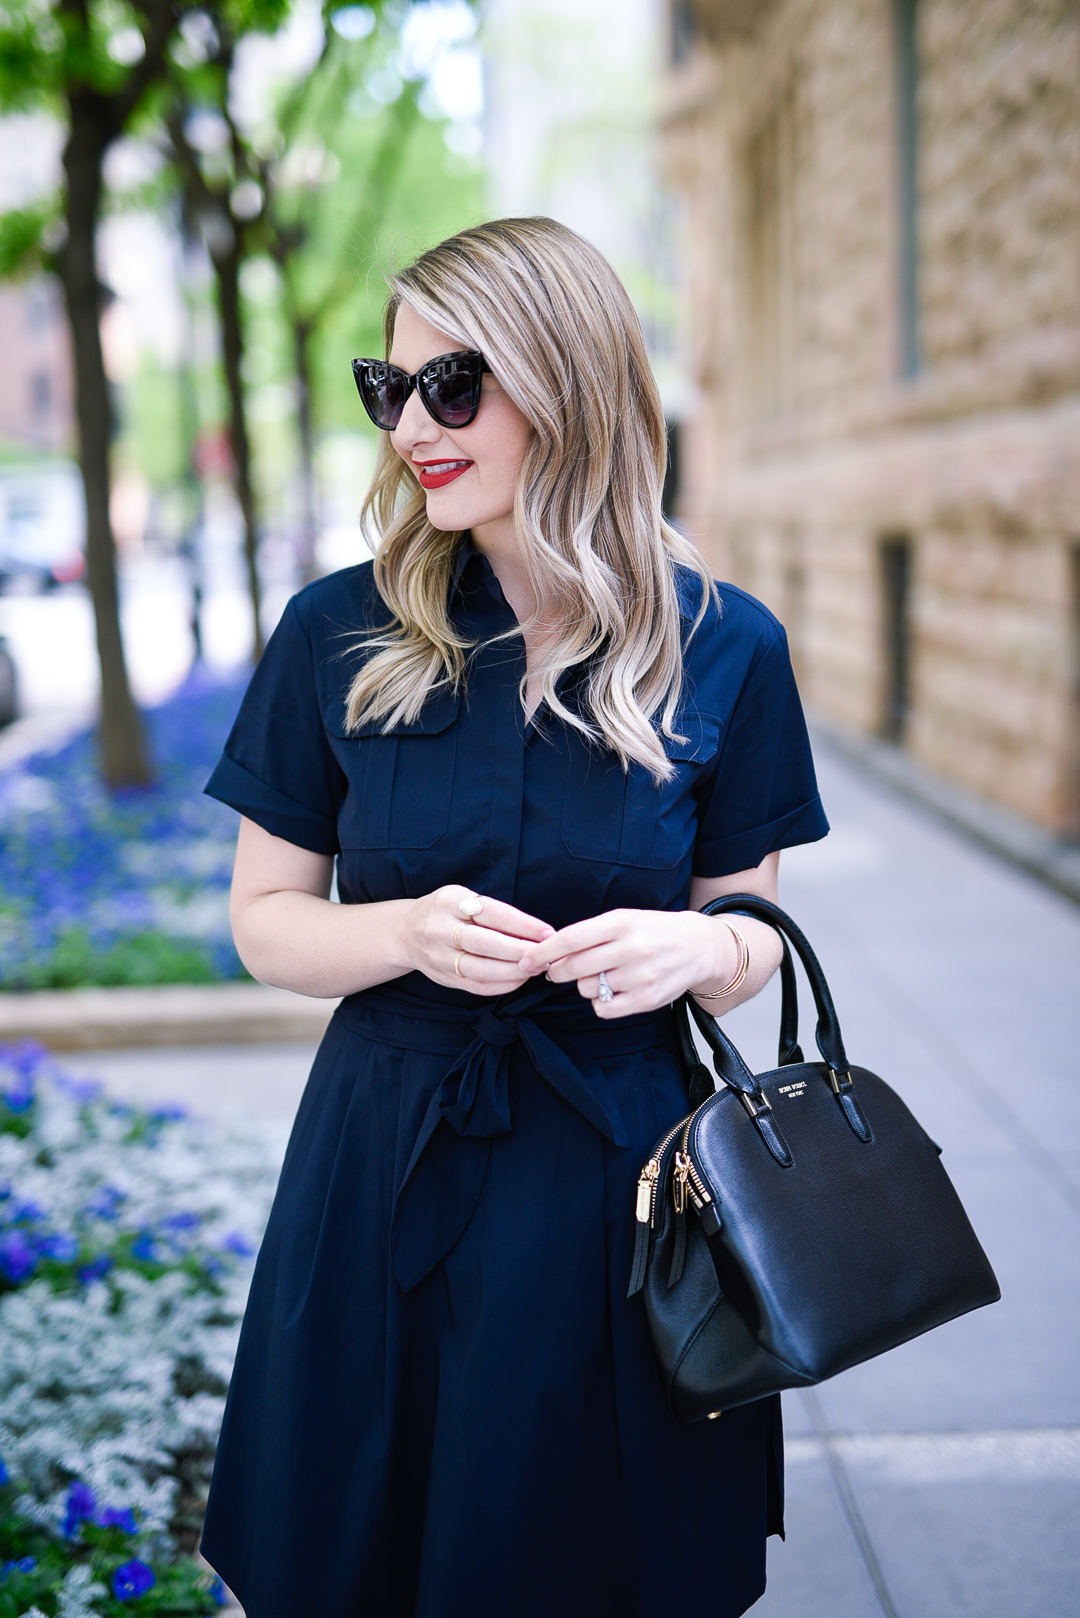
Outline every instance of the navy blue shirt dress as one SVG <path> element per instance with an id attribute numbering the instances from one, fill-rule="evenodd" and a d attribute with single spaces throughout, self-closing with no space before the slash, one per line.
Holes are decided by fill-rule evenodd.
<path id="1" fill-rule="evenodd" d="M 765 1400 L 686 1428 L 668 1413 L 639 1295 L 628 1300 L 637 1174 L 659 1134 L 688 1110 L 669 1010 L 601 1022 L 574 987 L 538 980 L 496 1000 L 444 988 L 416 972 L 344 999 L 325 1034 L 298 1113 L 252 1285 L 210 1495 L 203 1549 L 252 1618 L 629 1618 L 669 1609 L 735 1618 L 764 1590 L 766 1533 L 781 1531 L 782 1464 L 778 1400 Z M 293 598 L 267 648 L 207 790 L 282 839 L 337 859 L 339 899 L 349 904 L 419 896 L 450 882 L 508 901 L 558 928 L 614 907 L 685 909 L 692 872 L 711 878 L 756 866 L 769 853 L 827 832 L 783 630 L 759 603 L 728 585 L 690 637 L 697 581 L 688 582 L 682 741 L 664 743 L 677 772 L 660 788 L 542 710 L 527 723 L 517 694 L 525 652 L 512 613 L 486 560 L 465 543 L 453 583 L 452 618 L 477 644 L 461 692 L 436 692 L 413 724 L 346 732 L 345 711 L 358 631 L 388 622 L 368 563 L 322 579 Z M 578 687 L 572 673 L 560 691 L 571 705 Z"/>

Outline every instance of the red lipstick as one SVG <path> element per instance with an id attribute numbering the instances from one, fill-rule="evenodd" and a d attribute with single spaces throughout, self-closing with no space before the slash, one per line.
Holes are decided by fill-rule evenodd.
<path id="1" fill-rule="evenodd" d="M 447 485 L 472 467 L 474 463 L 467 459 L 439 458 L 441 459 L 420 463 L 412 463 L 423 489 L 435 489 Z"/>

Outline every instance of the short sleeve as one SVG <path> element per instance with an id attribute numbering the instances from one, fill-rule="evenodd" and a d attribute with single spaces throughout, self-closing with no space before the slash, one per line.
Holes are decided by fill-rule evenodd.
<path id="1" fill-rule="evenodd" d="M 783 628 L 770 618 L 769 633 L 750 666 L 725 728 L 714 767 L 705 773 L 698 790 L 698 825 L 693 870 L 699 876 L 717 877 L 756 867 L 769 853 L 824 837 L 830 829 L 818 793 L 809 739 Z"/>
<path id="2" fill-rule="evenodd" d="M 257 666 L 222 755 L 204 791 L 234 808 L 275 836 L 318 854 L 338 853 L 337 814 L 346 792 L 346 779 L 333 752 L 322 719 L 312 645 L 294 598 L 290 601 Z"/>

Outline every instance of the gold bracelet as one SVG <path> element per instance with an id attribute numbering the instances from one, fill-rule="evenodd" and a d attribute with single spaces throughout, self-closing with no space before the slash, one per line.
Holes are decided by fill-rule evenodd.
<path id="1" fill-rule="evenodd" d="M 691 991 L 699 999 L 727 998 L 740 987 L 745 979 L 749 968 L 750 958 L 748 946 L 744 936 L 738 927 L 727 918 L 721 918 L 734 937 L 738 947 L 738 964 L 734 975 L 730 981 L 723 989 L 706 993 L 698 990 Z"/>

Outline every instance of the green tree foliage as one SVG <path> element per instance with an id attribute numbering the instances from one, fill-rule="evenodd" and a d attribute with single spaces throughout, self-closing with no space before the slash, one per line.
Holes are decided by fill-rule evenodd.
<path id="1" fill-rule="evenodd" d="M 243 411 L 239 358 L 246 342 L 237 277 L 242 259 L 265 253 L 278 269 L 278 309 L 284 325 L 296 395 L 301 506 L 301 572 L 312 576 L 316 525 L 314 439 L 323 393 L 317 351 L 323 334 L 349 308 L 355 329 L 358 304 L 369 315 L 368 281 L 377 269 L 377 246 L 399 229 L 414 237 L 418 220 L 428 241 L 457 227 L 477 208 L 479 182 L 474 174 L 449 173 L 440 123 L 421 114 L 419 81 L 404 81 L 398 71 L 403 31 L 428 0 L 374 0 L 374 4 L 324 7 L 322 48 L 315 65 L 267 101 L 261 120 L 242 128 L 233 115 L 230 81 L 234 58 L 226 41 L 218 41 L 199 76 L 193 71 L 184 113 L 175 109 L 168 123 L 173 149 L 191 206 L 204 221 L 204 234 L 219 275 L 227 378 L 234 422 Z M 212 108 L 223 136 L 216 144 L 194 141 L 187 130 L 201 109 Z M 381 303 L 381 277 L 376 273 L 376 302 Z M 237 279 L 227 290 L 223 276 Z"/>
<path id="2" fill-rule="evenodd" d="M 214 0 L 196 7 L 188 0 L 2 0 L 0 7 L 0 110 L 48 109 L 64 124 L 62 219 L 53 261 L 62 283 L 73 342 L 76 415 L 87 512 L 87 577 L 94 607 L 102 679 L 101 754 L 105 780 L 116 786 L 145 783 L 150 773 L 139 716 L 130 692 L 120 631 L 115 549 L 109 514 L 111 411 L 101 348 L 99 321 L 102 290 L 97 276 L 95 246 L 102 201 L 104 156 L 116 138 L 154 118 L 167 94 L 171 75 L 182 62 L 182 22 L 198 10 L 235 38 L 245 31 L 278 27 L 288 0 Z M 25 269 L 39 249 L 33 238 L 34 210 L 23 210 L 0 228 L 0 240 L 12 268 Z M 47 221 L 43 209 L 38 216 L 44 245 Z"/>

